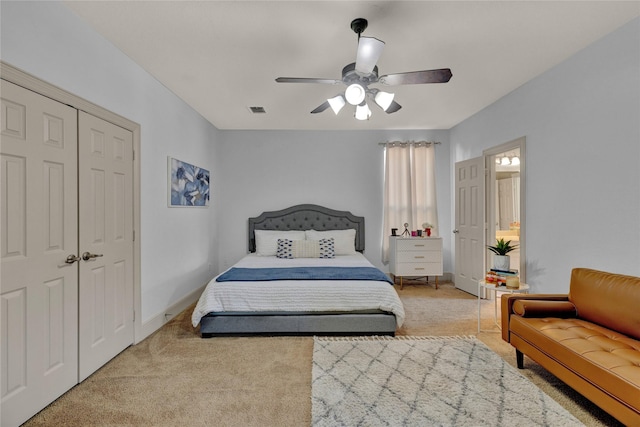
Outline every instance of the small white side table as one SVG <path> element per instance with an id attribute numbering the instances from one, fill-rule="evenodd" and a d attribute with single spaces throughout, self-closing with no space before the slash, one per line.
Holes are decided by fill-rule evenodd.
<path id="1" fill-rule="evenodd" d="M 530 286 L 522 282 L 520 282 L 519 288 L 508 288 L 504 285 L 500 286 L 496 286 L 495 284 L 484 281 L 478 281 L 478 333 L 480 333 L 481 317 L 481 289 L 484 288 L 489 290 L 494 291 L 494 322 L 501 330 L 501 326 L 497 320 L 497 308 L 498 292 L 511 294 L 516 293 L 528 293 Z"/>

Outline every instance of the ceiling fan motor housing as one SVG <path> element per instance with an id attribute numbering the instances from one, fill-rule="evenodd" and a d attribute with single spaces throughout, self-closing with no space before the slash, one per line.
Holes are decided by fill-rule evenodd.
<path id="1" fill-rule="evenodd" d="M 343 68 L 342 73 L 342 80 L 346 85 L 350 84 L 354 82 L 358 82 L 365 86 L 374 83 L 378 81 L 378 68 L 376 65 L 373 69 L 371 73 L 365 76 L 357 72 L 355 68 L 356 64 L 354 63 L 350 63 Z"/>
<path id="2" fill-rule="evenodd" d="M 364 18 L 355 18 L 351 23 L 351 29 L 359 36 L 366 29 L 368 25 L 368 21 Z"/>

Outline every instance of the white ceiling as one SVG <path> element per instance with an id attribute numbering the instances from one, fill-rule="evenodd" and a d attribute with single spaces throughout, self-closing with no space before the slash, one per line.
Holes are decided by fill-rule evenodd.
<path id="1" fill-rule="evenodd" d="M 623 24 L 640 15 L 640 1 L 471 1 L 87 1 L 67 1 L 66 5 L 106 38 L 219 129 L 298 129 L 343 130 L 382 129 L 449 129 Z M 310 77 L 340 79 L 342 67 L 356 60 L 357 36 L 350 28 L 350 22 L 359 16 L 368 19 L 369 25 L 364 34 L 385 41 L 385 49 L 378 63 L 379 75 L 428 69 L 451 68 L 453 76 L 449 83 L 387 87 L 404 108 L 393 114 L 387 114 L 374 105 L 370 121 L 356 121 L 348 105 L 336 117 L 331 110 L 311 115 L 310 111 L 342 90 L 344 86 L 275 83 L 275 77 Z M 263 106 L 267 114 L 252 114 L 249 106 Z"/>

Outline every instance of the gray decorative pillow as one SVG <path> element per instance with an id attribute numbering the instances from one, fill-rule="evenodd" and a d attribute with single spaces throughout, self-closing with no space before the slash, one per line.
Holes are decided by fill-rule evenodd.
<path id="1" fill-rule="evenodd" d="M 327 239 L 321 239 L 318 241 L 320 250 L 320 258 L 335 258 L 335 242 L 334 238 L 329 238 Z"/>
<path id="2" fill-rule="evenodd" d="M 335 258 L 334 239 L 330 238 L 331 239 L 309 240 L 301 240 L 279 239 L 278 238 L 276 256 L 279 258 L 293 259 L 294 258 Z"/>
<path id="3" fill-rule="evenodd" d="M 277 245 L 276 258 L 282 258 L 293 259 L 293 240 L 285 239 L 277 239 Z"/>

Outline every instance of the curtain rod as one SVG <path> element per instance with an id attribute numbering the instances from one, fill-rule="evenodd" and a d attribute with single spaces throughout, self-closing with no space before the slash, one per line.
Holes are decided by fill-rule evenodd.
<path id="1" fill-rule="evenodd" d="M 438 141 L 391 141 L 389 142 L 381 142 L 377 144 L 382 146 L 391 145 L 407 145 L 414 144 L 419 145 L 423 144 L 428 145 L 434 144 L 432 145 L 439 145 L 442 143 Z"/>

